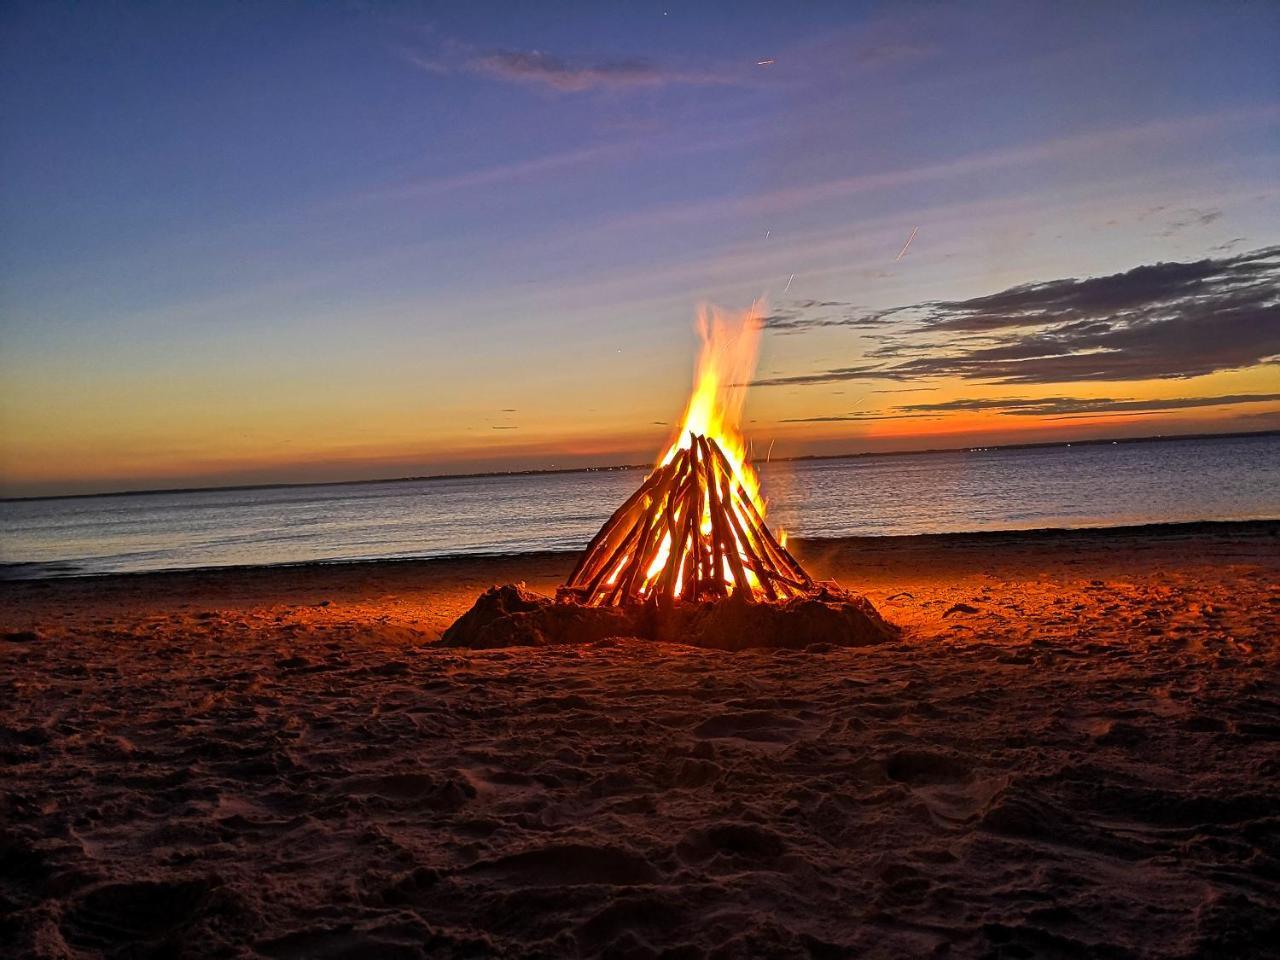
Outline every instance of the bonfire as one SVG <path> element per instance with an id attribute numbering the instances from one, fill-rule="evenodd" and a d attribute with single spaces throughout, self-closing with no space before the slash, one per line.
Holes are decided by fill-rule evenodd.
<path id="1" fill-rule="evenodd" d="M 736 315 L 709 306 L 699 311 L 698 326 L 702 345 L 692 394 L 679 429 L 654 469 L 595 535 L 552 601 L 516 585 L 492 588 L 444 634 L 444 642 L 468 647 L 599 639 L 609 636 L 641 636 L 721 647 L 807 645 L 813 643 L 860 644 L 889 639 L 897 633 L 864 598 L 810 576 L 787 547 L 784 532 L 773 533 L 765 522 L 767 508 L 739 426 L 746 385 L 754 371 L 762 314 L 759 305 Z"/>
<path id="2" fill-rule="evenodd" d="M 593 606 L 634 604 L 652 599 L 665 603 L 718 599 L 735 594 L 743 600 L 777 600 L 813 592 L 814 582 L 785 547 L 785 537 L 775 537 L 763 521 L 766 507 L 738 425 L 746 382 L 754 370 L 759 330 L 758 309 L 736 317 L 710 307 L 701 309 L 698 325 L 702 346 L 694 389 L 678 434 L 639 490 L 613 514 L 589 545 L 559 595 Z"/>

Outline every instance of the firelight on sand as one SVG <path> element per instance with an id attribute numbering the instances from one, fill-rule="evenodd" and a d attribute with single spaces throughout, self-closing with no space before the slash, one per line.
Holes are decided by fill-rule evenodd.
<path id="1" fill-rule="evenodd" d="M 785 536 L 771 534 L 764 521 L 766 506 L 739 427 L 746 386 L 754 372 L 763 314 L 760 302 L 740 314 L 705 305 L 699 309 L 697 327 L 702 342 L 692 392 L 680 428 L 661 460 L 636 493 L 613 515 L 589 545 L 561 592 L 564 597 L 592 606 L 623 605 L 655 598 L 664 602 L 710 600 L 735 594 L 746 600 L 779 600 L 812 592 L 814 582 L 785 547 Z"/>

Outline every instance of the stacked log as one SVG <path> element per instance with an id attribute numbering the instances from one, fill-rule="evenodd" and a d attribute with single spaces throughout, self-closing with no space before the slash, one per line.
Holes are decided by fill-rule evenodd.
<path id="1" fill-rule="evenodd" d="M 589 606 L 622 606 L 653 600 L 660 602 L 711 600 L 735 594 L 746 600 L 781 600 L 813 593 L 815 584 L 788 550 L 773 536 L 722 450 L 712 438 L 690 435 L 690 444 L 648 476 L 639 489 L 613 514 L 589 544 L 559 595 Z"/>

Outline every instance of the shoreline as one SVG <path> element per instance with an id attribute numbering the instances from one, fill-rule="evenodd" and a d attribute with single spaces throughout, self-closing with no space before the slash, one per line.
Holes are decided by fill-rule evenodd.
<path id="1" fill-rule="evenodd" d="M 68 637 L 107 621 L 149 629 L 163 615 L 188 624 L 193 613 L 212 612 L 244 624 L 242 629 L 269 628 L 277 617 L 325 630 L 361 631 L 398 642 L 431 643 L 491 585 L 520 582 L 549 597 L 568 575 L 579 550 L 501 555 L 212 568 L 0 581 L 0 630 L 43 630 Z M 885 598 L 926 583 L 932 591 L 985 582 L 1018 583 L 1048 576 L 1071 578 L 1087 567 L 1093 578 L 1159 577 L 1165 569 L 1213 570 L 1224 561 L 1267 564 L 1280 555 L 1280 520 L 1271 520 L 904 536 L 791 540 L 789 546 L 815 578 L 834 580 L 880 604 Z"/>
<path id="2" fill-rule="evenodd" d="M 196 576 L 292 570 L 386 567 L 419 564 L 446 564 L 475 561 L 511 562 L 534 561 L 577 556 L 583 547 L 507 552 L 466 552 L 408 557 L 385 557 L 306 560 L 289 562 L 165 568 L 156 570 L 85 572 L 74 568 L 75 561 L 22 562 L 0 563 L 0 586 L 7 583 L 149 577 Z M 790 537 L 789 542 L 801 550 L 820 550 L 848 544 L 875 544 L 883 547 L 897 544 L 942 545 L 978 541 L 1149 536 L 1154 537 L 1177 537 L 1219 533 L 1234 533 L 1280 537 L 1280 516 L 1231 520 L 1207 520 L 1094 526 L 1022 528 L 939 533 L 868 535 L 837 537 Z M 28 569 L 47 572 L 22 575 Z M 72 568 L 65 572 L 56 572 L 63 567 Z"/>

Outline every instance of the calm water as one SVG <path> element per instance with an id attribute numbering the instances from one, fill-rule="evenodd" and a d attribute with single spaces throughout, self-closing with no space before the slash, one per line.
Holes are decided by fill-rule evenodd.
<path id="1" fill-rule="evenodd" d="M 0 576 L 42 576 L 218 566 L 515 552 L 582 547 L 604 520 L 643 480 L 643 470 L 495 477 L 233 491 L 216 491 L 0 503 Z M 1280 436 L 1253 437 L 870 457 L 772 464 L 762 470 L 771 521 L 800 537 L 907 534 L 1280 517 Z"/>

